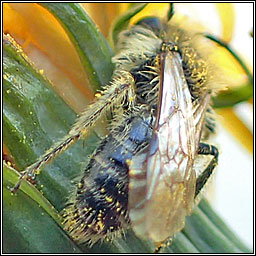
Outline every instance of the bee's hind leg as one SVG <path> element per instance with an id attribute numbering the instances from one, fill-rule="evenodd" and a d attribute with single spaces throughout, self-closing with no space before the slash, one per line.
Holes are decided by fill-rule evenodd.
<path id="1" fill-rule="evenodd" d="M 97 100 L 88 106 L 82 114 L 77 120 L 67 135 L 54 145 L 41 156 L 36 162 L 29 166 L 22 172 L 19 180 L 15 186 L 10 190 L 15 193 L 19 188 L 21 184 L 22 180 L 35 180 L 36 175 L 39 169 L 40 169 L 73 144 L 82 137 L 85 137 L 89 130 L 96 122 L 104 114 L 111 109 L 120 107 L 121 103 L 125 101 L 128 108 L 134 104 L 135 95 L 134 86 L 134 80 L 132 76 L 129 72 L 125 71 L 119 71 L 114 74 L 111 84 L 105 87 L 103 91 L 97 94 Z"/>
<path id="2" fill-rule="evenodd" d="M 161 251 L 165 248 L 170 246 L 172 241 L 172 237 L 170 237 L 165 240 L 161 242 L 157 243 L 155 243 L 155 248 L 154 253 L 161 253 Z"/>
<path id="3" fill-rule="evenodd" d="M 197 177 L 196 185 L 195 198 L 196 200 L 198 197 L 198 196 L 211 176 L 213 172 L 213 171 L 216 166 L 218 162 L 218 157 L 219 153 L 217 148 L 213 145 L 211 145 L 204 143 L 200 143 L 199 146 L 198 151 L 198 155 L 212 155 L 213 157 L 213 158 L 202 173 Z"/>

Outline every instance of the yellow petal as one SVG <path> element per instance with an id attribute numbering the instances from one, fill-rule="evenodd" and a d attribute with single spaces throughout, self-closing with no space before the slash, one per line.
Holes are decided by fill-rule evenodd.
<path id="1" fill-rule="evenodd" d="M 235 14 L 234 7 L 232 3 L 216 3 L 216 5 L 215 5 L 221 21 L 222 25 L 222 38 L 226 43 L 230 42 L 233 36 L 235 19 Z"/>
<path id="2" fill-rule="evenodd" d="M 120 3 L 82 3 L 81 5 L 92 19 L 98 26 L 100 30 L 103 34 L 106 38 L 107 37 L 109 29 L 113 21 L 117 16 L 121 14 L 122 8 L 124 8 L 124 10 L 128 8 L 129 4 L 127 2 L 125 5 Z M 120 6 L 123 5 L 123 7 Z"/>
<path id="3" fill-rule="evenodd" d="M 140 12 L 131 19 L 131 24 L 133 24 L 137 22 L 142 18 L 148 16 L 153 16 L 162 17 L 162 18 L 167 16 L 167 13 L 169 9 L 169 3 L 150 3 Z"/>
<path id="4" fill-rule="evenodd" d="M 129 9 L 131 3 L 119 3 L 120 9 L 120 14 L 121 14 Z"/>
<path id="5" fill-rule="evenodd" d="M 253 136 L 251 132 L 245 125 L 238 117 L 235 113 L 232 108 L 226 108 L 224 109 L 217 109 L 216 112 L 223 118 L 219 118 L 219 120 L 231 133 L 250 153 L 253 153 Z"/>
<path id="6" fill-rule="evenodd" d="M 217 47 L 212 51 L 212 55 L 209 56 L 209 58 L 216 66 L 220 67 L 224 80 L 226 80 L 228 84 L 227 85 L 228 87 L 233 86 L 242 86 L 240 85 L 245 84 L 248 82 L 248 78 L 243 69 L 236 59 L 225 49 L 222 47 L 215 46 Z M 246 63 L 245 59 L 244 62 Z"/>

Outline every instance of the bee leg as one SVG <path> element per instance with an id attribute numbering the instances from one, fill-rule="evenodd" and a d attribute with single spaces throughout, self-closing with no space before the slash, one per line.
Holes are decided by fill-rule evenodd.
<path id="1" fill-rule="evenodd" d="M 36 175 L 43 166 L 48 163 L 82 137 L 85 137 L 89 130 L 95 123 L 104 114 L 108 111 L 114 108 L 120 108 L 122 102 L 126 102 L 129 109 L 134 103 L 135 96 L 134 87 L 134 81 L 133 77 L 129 72 L 125 71 L 120 71 L 114 73 L 112 81 L 110 85 L 106 86 L 102 92 L 96 94 L 97 100 L 88 106 L 82 114 L 77 120 L 67 135 L 54 145 L 41 156 L 36 162 L 29 166 L 22 172 L 19 180 L 15 186 L 10 190 L 15 193 L 19 188 L 21 184 L 22 180 L 35 180 Z"/>
<path id="2" fill-rule="evenodd" d="M 212 109 L 213 108 L 208 108 L 206 112 L 205 128 L 207 129 L 208 133 L 213 134 L 211 133 L 215 133 L 216 125 L 215 120 L 214 113 Z"/>
<path id="3" fill-rule="evenodd" d="M 219 153 L 217 148 L 213 145 L 211 145 L 204 143 L 200 143 L 199 146 L 198 150 L 198 154 L 205 155 L 211 155 L 214 157 L 203 172 L 199 175 L 196 182 L 196 186 L 195 199 L 196 199 L 207 182 L 211 176 L 213 172 L 213 170 L 216 166 L 218 162 L 218 157 Z"/>
<path id="4" fill-rule="evenodd" d="M 162 249 L 163 249 L 170 246 L 172 241 L 172 237 L 170 237 L 165 240 L 161 242 L 157 243 L 155 243 L 155 248 L 154 253 L 160 253 Z"/>

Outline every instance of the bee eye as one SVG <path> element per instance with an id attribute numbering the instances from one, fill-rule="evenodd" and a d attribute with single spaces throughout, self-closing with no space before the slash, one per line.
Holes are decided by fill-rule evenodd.
<path id="1" fill-rule="evenodd" d="M 162 28 L 164 28 L 162 23 L 160 19 L 156 17 L 146 17 L 148 18 L 144 18 L 140 20 L 136 23 L 136 25 L 140 25 L 152 30 L 153 31 L 157 34 L 160 34 L 158 33 L 164 29 Z"/>

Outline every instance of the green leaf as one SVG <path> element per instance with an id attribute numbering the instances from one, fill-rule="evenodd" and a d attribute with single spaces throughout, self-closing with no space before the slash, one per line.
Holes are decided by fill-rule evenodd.
<path id="1" fill-rule="evenodd" d="M 4 71 L 3 82 L 3 139 L 6 146 L 14 158 L 17 166 L 20 170 L 31 164 L 55 142 L 66 134 L 77 117 L 73 111 L 60 97 L 52 88 L 51 84 L 34 69 L 20 49 L 16 47 L 10 37 L 5 37 L 3 45 L 3 67 Z M 65 152 L 44 169 L 42 173 L 38 175 L 37 182 L 39 188 L 43 186 L 42 191 L 51 203 L 59 210 L 63 208 L 66 203 L 66 199 L 69 195 L 73 188 L 70 180 L 81 175 L 81 162 L 87 160 L 87 157 L 95 147 L 98 139 L 93 133 L 88 139 L 88 143 L 84 148 L 81 141 L 76 144 L 67 152 Z"/>
<path id="2" fill-rule="evenodd" d="M 54 219 L 57 224 L 61 225 L 61 222 L 62 218 L 57 212 L 54 207 L 50 203 L 32 184 L 26 181 L 27 182 L 24 182 L 20 188 L 20 190 L 26 194 L 28 196 L 35 201 Z M 4 162 L 3 163 L 3 179 L 5 184 L 9 184 L 5 187 L 12 188 L 18 181 L 20 176 L 18 172 L 14 169 L 10 167 Z"/>
<path id="3" fill-rule="evenodd" d="M 127 28 L 132 17 L 133 17 L 142 10 L 146 7 L 147 3 L 140 3 L 135 5 L 133 5 L 124 13 L 117 18 L 114 22 L 111 29 L 110 28 L 111 33 L 110 38 L 113 40 L 114 44 L 114 46 L 117 42 L 118 38 L 118 34 L 123 30 Z"/>
<path id="4" fill-rule="evenodd" d="M 11 169 L 4 165 L 3 172 L 4 170 L 3 181 L 3 253 L 61 253 L 82 253 L 78 246 L 68 237 L 62 229 L 47 212 L 28 196 L 21 191 L 14 195 L 6 188 L 14 184 L 9 180 Z"/>
<path id="5" fill-rule="evenodd" d="M 241 102 L 246 101 L 253 97 L 253 76 L 249 69 L 244 62 L 241 57 L 237 54 L 235 50 L 230 47 L 230 46 L 220 39 L 215 37 L 215 36 L 209 34 L 205 34 L 205 37 L 209 39 L 225 49 L 231 54 L 240 65 L 242 67 L 248 78 L 249 82 L 248 84 L 233 88 L 223 92 L 221 92 L 213 98 L 213 107 L 215 108 L 230 107 Z"/>
<path id="6" fill-rule="evenodd" d="M 90 18 L 85 11 L 79 4 L 75 3 L 40 3 L 43 7 L 50 11 L 60 23 L 65 30 L 70 39 L 77 51 L 79 57 L 84 67 L 91 85 L 94 90 L 95 91 L 99 89 L 104 85 L 109 82 L 113 71 L 113 65 L 111 61 L 112 51 L 109 46 L 107 42 L 97 27 Z"/>
<path id="7" fill-rule="evenodd" d="M 253 97 L 253 87 L 251 83 L 242 86 L 236 87 L 235 87 L 226 91 L 221 92 L 217 95 L 212 98 L 213 102 L 213 107 L 216 108 L 230 107 L 234 106 L 234 105 L 244 101 L 248 101 L 249 99 Z"/>

